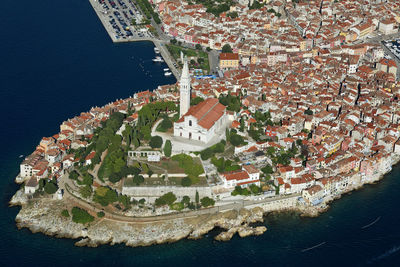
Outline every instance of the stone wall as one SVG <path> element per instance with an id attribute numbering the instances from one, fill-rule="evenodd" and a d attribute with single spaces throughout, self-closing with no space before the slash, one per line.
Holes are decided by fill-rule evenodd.
<path id="1" fill-rule="evenodd" d="M 265 203 L 260 205 L 261 204 L 254 205 L 254 207 L 258 207 L 257 206 L 261 207 L 264 211 L 265 212 L 277 211 L 290 209 L 295 208 L 298 204 L 299 206 L 298 199 L 297 195 L 296 197 L 287 198 L 285 199 L 281 199 Z M 246 208 L 250 208 L 253 206 L 250 206 Z"/>
<path id="2" fill-rule="evenodd" d="M 169 192 L 173 192 L 179 200 L 184 196 L 189 196 L 193 201 L 195 200 L 196 190 L 199 194 L 200 199 L 204 197 L 212 197 L 211 188 L 207 186 L 199 187 L 187 187 L 165 186 L 151 186 L 143 187 L 145 186 L 134 187 L 136 186 L 130 187 L 125 187 L 125 185 L 122 189 L 122 194 L 133 197 L 137 199 L 145 198 L 147 201 L 152 202 L 157 198 Z"/>

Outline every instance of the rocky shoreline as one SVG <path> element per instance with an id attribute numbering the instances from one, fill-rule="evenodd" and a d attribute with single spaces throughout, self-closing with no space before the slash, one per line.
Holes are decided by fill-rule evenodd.
<path id="1" fill-rule="evenodd" d="M 324 202 L 317 206 L 308 206 L 300 204 L 272 207 L 263 205 L 249 209 L 243 208 L 238 211 L 234 210 L 218 213 L 201 215 L 190 218 L 183 218 L 152 222 L 124 222 L 105 217 L 101 219 L 97 218 L 92 223 L 85 225 L 74 223 L 70 218 L 61 216 L 61 211 L 72 207 L 67 201 L 44 198 L 29 200 L 20 188 L 10 201 L 10 206 L 22 206 L 16 218 L 16 222 L 19 229 L 28 228 L 34 233 L 40 232 L 50 236 L 61 238 L 79 239 L 74 245 L 81 246 L 96 247 L 103 244 L 123 244 L 133 247 L 175 242 L 182 239 L 199 239 L 215 228 L 219 228 L 223 231 L 214 237 L 217 241 L 229 241 L 236 233 L 241 237 L 261 235 L 268 229 L 264 226 L 252 226 L 254 223 L 264 223 L 264 216 L 273 212 L 296 212 L 305 217 L 316 217 L 329 209 L 329 203 L 352 191 L 362 188 L 364 184 L 359 184 L 351 187 L 345 192 L 337 196 L 326 198 Z M 383 178 L 385 174 L 379 174 L 372 178 L 367 184 L 376 183 Z M 396 159 L 395 164 L 400 160 Z"/>
<path id="2" fill-rule="evenodd" d="M 102 244 L 111 244 L 111 245 L 123 243 L 128 246 L 132 247 L 175 242 L 184 238 L 193 239 L 199 239 L 212 230 L 216 228 L 224 229 L 214 238 L 219 241 L 229 241 L 236 233 L 241 237 L 245 237 L 253 235 L 261 235 L 268 229 L 264 226 L 259 226 L 253 227 L 252 224 L 264 222 L 264 215 L 272 211 L 265 210 L 261 207 L 257 207 L 250 209 L 243 208 L 239 211 L 234 210 L 213 214 L 208 214 L 190 218 L 184 218 L 165 221 L 151 222 L 146 223 L 140 222 L 124 222 L 118 221 L 105 217 L 100 219 L 96 217 L 95 221 L 87 225 L 79 224 L 72 222 L 71 218 L 62 217 L 61 212 L 63 209 L 70 208 L 67 201 L 41 198 L 29 201 L 20 189 L 10 201 L 10 205 L 17 205 L 22 207 L 16 218 L 17 225 L 19 229 L 24 228 L 28 228 L 34 233 L 40 232 L 50 236 L 54 236 L 60 238 L 78 239 L 75 246 L 84 246 L 95 247 Z M 290 208 L 286 210 L 298 211 L 310 215 L 315 214 L 315 209 L 307 213 L 307 209 Z"/>

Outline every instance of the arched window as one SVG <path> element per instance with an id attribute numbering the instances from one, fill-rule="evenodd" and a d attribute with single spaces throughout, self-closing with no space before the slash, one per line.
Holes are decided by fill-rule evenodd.
<path id="1" fill-rule="evenodd" d="M 192 126 L 192 122 L 193 121 L 189 120 L 189 126 Z"/>

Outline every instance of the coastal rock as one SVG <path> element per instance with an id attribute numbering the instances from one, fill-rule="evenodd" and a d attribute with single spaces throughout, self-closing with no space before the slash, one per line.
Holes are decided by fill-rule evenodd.
<path id="1" fill-rule="evenodd" d="M 215 237 L 215 240 L 220 241 L 229 241 L 233 236 L 239 229 L 239 227 L 236 227 L 232 228 L 225 232 L 221 232 L 220 234 Z"/>
<path id="2" fill-rule="evenodd" d="M 24 194 L 24 190 L 25 189 L 21 188 L 14 194 L 12 198 L 9 202 L 10 207 L 11 206 L 15 206 L 20 205 L 18 206 L 24 205 L 28 203 L 28 198 L 26 194 Z"/>
<path id="3" fill-rule="evenodd" d="M 255 228 L 254 231 L 254 235 L 259 236 L 257 235 L 261 235 L 268 230 L 267 229 L 265 226 L 259 226 Z"/>
<path id="4" fill-rule="evenodd" d="M 238 231 L 239 236 L 243 238 L 244 237 L 250 236 L 254 234 L 254 228 L 250 227 L 240 227 Z"/>
<path id="5" fill-rule="evenodd" d="M 239 236 L 243 238 L 244 237 L 255 235 L 257 235 L 257 236 L 262 234 L 268 229 L 264 226 L 259 226 L 254 228 L 249 226 L 243 226 L 245 227 L 240 227 L 238 231 Z"/>
<path id="6" fill-rule="evenodd" d="M 64 200 L 56 200 L 48 198 L 33 199 L 25 202 L 23 191 L 18 191 L 10 203 L 17 205 L 21 205 L 21 209 L 16 218 L 18 228 L 27 227 L 33 232 L 41 232 L 47 235 L 65 238 L 78 239 L 75 246 L 82 246 L 95 247 L 102 244 L 119 244 L 123 243 L 132 247 L 175 242 L 185 238 L 198 239 L 216 227 L 219 227 L 226 230 L 218 235 L 215 239 L 222 241 L 230 240 L 234 234 L 240 231 L 240 236 L 256 235 L 264 232 L 263 228 L 253 228 L 248 225 L 251 223 L 262 221 L 263 209 L 259 208 L 250 210 L 242 209 L 239 211 L 233 210 L 215 214 L 205 214 L 188 218 L 181 218 L 172 220 L 143 223 L 137 222 L 126 222 L 118 221 L 105 217 L 100 219 L 96 217 L 94 221 L 86 225 L 79 224 L 72 222 L 71 217 L 67 218 L 61 215 L 61 211 L 65 209 L 71 209 L 74 203 Z"/>

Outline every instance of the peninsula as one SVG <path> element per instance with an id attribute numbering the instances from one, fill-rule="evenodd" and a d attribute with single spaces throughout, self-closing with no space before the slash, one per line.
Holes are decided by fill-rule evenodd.
<path id="1" fill-rule="evenodd" d="M 62 123 L 59 133 L 43 138 L 33 153 L 22 161 L 16 182 L 22 184 L 9 203 L 22 207 L 16 218 L 18 226 L 51 235 L 76 239 L 79 246 L 124 243 L 130 246 L 142 246 L 176 241 L 185 238 L 197 239 L 216 227 L 225 229 L 214 238 L 227 241 L 237 233 L 242 237 L 262 234 L 267 230 L 265 226 L 253 226 L 257 222 L 262 222 L 265 214 L 278 211 L 295 211 L 307 216 L 316 216 L 327 209 L 329 202 L 348 192 L 379 180 L 400 160 L 400 92 L 399 73 L 400 41 L 398 32 L 400 21 L 400 4 L 395 1 L 325 1 L 248 1 L 201 1 L 89 0 L 113 42 L 153 41 L 172 72 L 179 79 L 177 83 L 135 93 L 134 96 L 94 108 Z"/>

